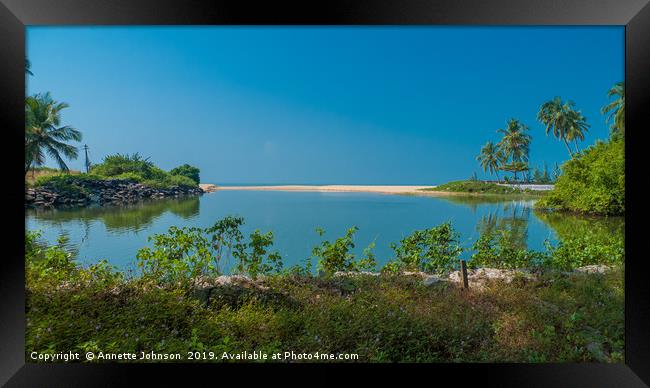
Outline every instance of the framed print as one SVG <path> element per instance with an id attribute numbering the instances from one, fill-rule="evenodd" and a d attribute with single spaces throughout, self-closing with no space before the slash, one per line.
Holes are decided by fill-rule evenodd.
<path id="1" fill-rule="evenodd" d="M 249 376 L 245 370 L 331 377 L 340 369 L 379 377 L 386 372 L 448 377 L 461 384 L 508 386 L 644 386 L 650 382 L 649 293 L 643 249 L 643 152 L 650 65 L 650 8 L 645 1 L 383 1 L 286 3 L 274 2 L 23 1 L 0 0 L 2 121 L 6 136 L 6 253 L 2 273 L 2 382 L 10 386 L 125 384 L 138 374 L 154 374 L 167 382 L 192 374 Z"/>

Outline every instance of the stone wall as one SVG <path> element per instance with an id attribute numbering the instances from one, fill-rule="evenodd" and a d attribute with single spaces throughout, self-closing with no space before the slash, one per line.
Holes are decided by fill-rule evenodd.
<path id="1" fill-rule="evenodd" d="M 198 187 L 191 187 L 175 186 L 168 188 L 156 188 L 132 181 L 126 180 L 77 180 L 71 179 L 65 186 L 47 185 L 26 189 L 25 198 L 25 207 L 32 207 L 85 206 L 92 204 L 114 204 L 135 202 L 147 199 L 200 195 L 204 192 Z"/>

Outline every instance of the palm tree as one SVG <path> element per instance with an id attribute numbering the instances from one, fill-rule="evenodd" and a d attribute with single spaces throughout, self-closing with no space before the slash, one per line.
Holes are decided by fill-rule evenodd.
<path id="1" fill-rule="evenodd" d="M 489 141 L 481 148 L 480 154 L 476 158 L 485 172 L 489 171 L 491 175 L 496 174 L 498 180 L 500 180 L 498 173 L 501 161 L 503 156 L 501 152 L 496 145 Z"/>
<path id="2" fill-rule="evenodd" d="M 542 104 L 538 113 L 537 118 L 541 123 L 546 125 L 546 134 L 548 135 L 552 128 L 555 137 L 563 141 L 572 159 L 574 154 L 569 145 L 569 141 L 573 141 L 577 151 L 577 140 L 584 140 L 584 133 L 588 130 L 589 126 L 586 122 L 586 118 L 578 111 L 574 109 L 575 103 L 572 101 L 563 102 L 560 97 L 554 97 L 553 99 Z"/>
<path id="3" fill-rule="evenodd" d="M 566 141 L 573 141 L 576 153 L 580 152 L 578 145 L 578 140 L 583 141 L 585 136 L 584 137 L 584 133 L 587 132 L 590 125 L 586 123 L 586 117 L 583 116 L 580 111 L 576 111 L 571 108 L 567 113 L 567 124 L 568 128 L 566 134 Z"/>
<path id="4" fill-rule="evenodd" d="M 500 129 L 496 132 L 503 134 L 502 140 L 498 143 L 498 147 L 503 156 L 502 162 L 506 162 L 510 159 L 510 163 L 502 166 L 502 169 L 513 172 L 515 180 L 517 180 L 517 172 L 522 171 L 527 168 L 528 157 L 530 148 L 531 136 L 525 132 L 529 129 L 527 126 L 515 119 L 510 119 L 505 129 Z"/>
<path id="5" fill-rule="evenodd" d="M 76 159 L 78 155 L 77 147 L 64 143 L 71 140 L 80 142 L 82 138 L 81 132 L 71 126 L 60 126 L 61 118 L 61 110 L 67 108 L 68 104 L 54 101 L 48 93 L 28 97 L 25 102 L 26 115 L 25 132 L 25 175 L 32 166 L 42 165 L 45 160 L 45 154 L 53 158 L 57 163 L 62 171 L 70 171 L 61 154 L 69 159 Z"/>
<path id="6" fill-rule="evenodd" d="M 607 117 L 607 122 L 613 121 L 611 127 L 612 131 L 619 131 L 624 137 L 625 127 L 625 89 L 624 82 L 618 82 L 609 90 L 607 95 L 610 99 L 613 96 L 617 98 L 601 109 L 601 113 L 604 114 L 610 113 Z"/>

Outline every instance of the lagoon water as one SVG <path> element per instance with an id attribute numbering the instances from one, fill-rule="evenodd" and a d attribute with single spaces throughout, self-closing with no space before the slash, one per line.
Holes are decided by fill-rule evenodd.
<path id="1" fill-rule="evenodd" d="M 540 213 L 533 210 L 533 200 L 490 201 L 475 197 L 439 197 L 354 193 L 291 192 L 269 191 L 219 191 L 194 198 L 160 200 L 128 206 L 92 207 L 78 209 L 26 210 L 26 226 L 28 230 L 42 230 L 44 240 L 54 243 L 62 233 L 69 237 L 68 247 L 75 252 L 79 261 L 84 264 L 90 264 L 104 258 L 122 270 L 135 269 L 137 249 L 149 245 L 147 237 L 157 233 L 163 233 L 171 226 L 188 226 L 207 227 L 227 215 L 239 215 L 245 217 L 244 234 L 259 229 L 264 232 L 272 230 L 275 236 L 274 248 L 280 252 L 286 266 L 300 263 L 310 256 L 312 248 L 324 239 L 332 240 L 343 235 L 348 228 L 356 225 L 359 229 L 355 237 L 356 253 L 361 254 L 366 246 L 374 241 L 378 264 L 383 264 L 392 257 L 391 243 L 396 242 L 418 229 L 429 228 L 450 220 L 461 236 L 461 245 L 469 249 L 482 230 L 489 228 L 508 229 L 519 242 L 530 249 L 543 250 L 545 239 L 555 243 L 563 233 L 582 233 L 586 229 L 596 229 L 607 234 L 624 234 L 624 222 L 622 218 L 586 219 L 565 215 Z M 322 238 L 315 232 L 319 226 L 327 232 Z M 463 254 L 469 258 L 470 251 Z"/>

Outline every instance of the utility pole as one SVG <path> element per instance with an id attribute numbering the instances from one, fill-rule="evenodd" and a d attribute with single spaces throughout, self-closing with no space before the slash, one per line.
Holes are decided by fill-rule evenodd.
<path id="1" fill-rule="evenodd" d="M 86 173 L 89 173 L 90 162 L 88 158 L 88 148 L 87 144 L 84 145 L 85 157 L 85 161 Z"/>

